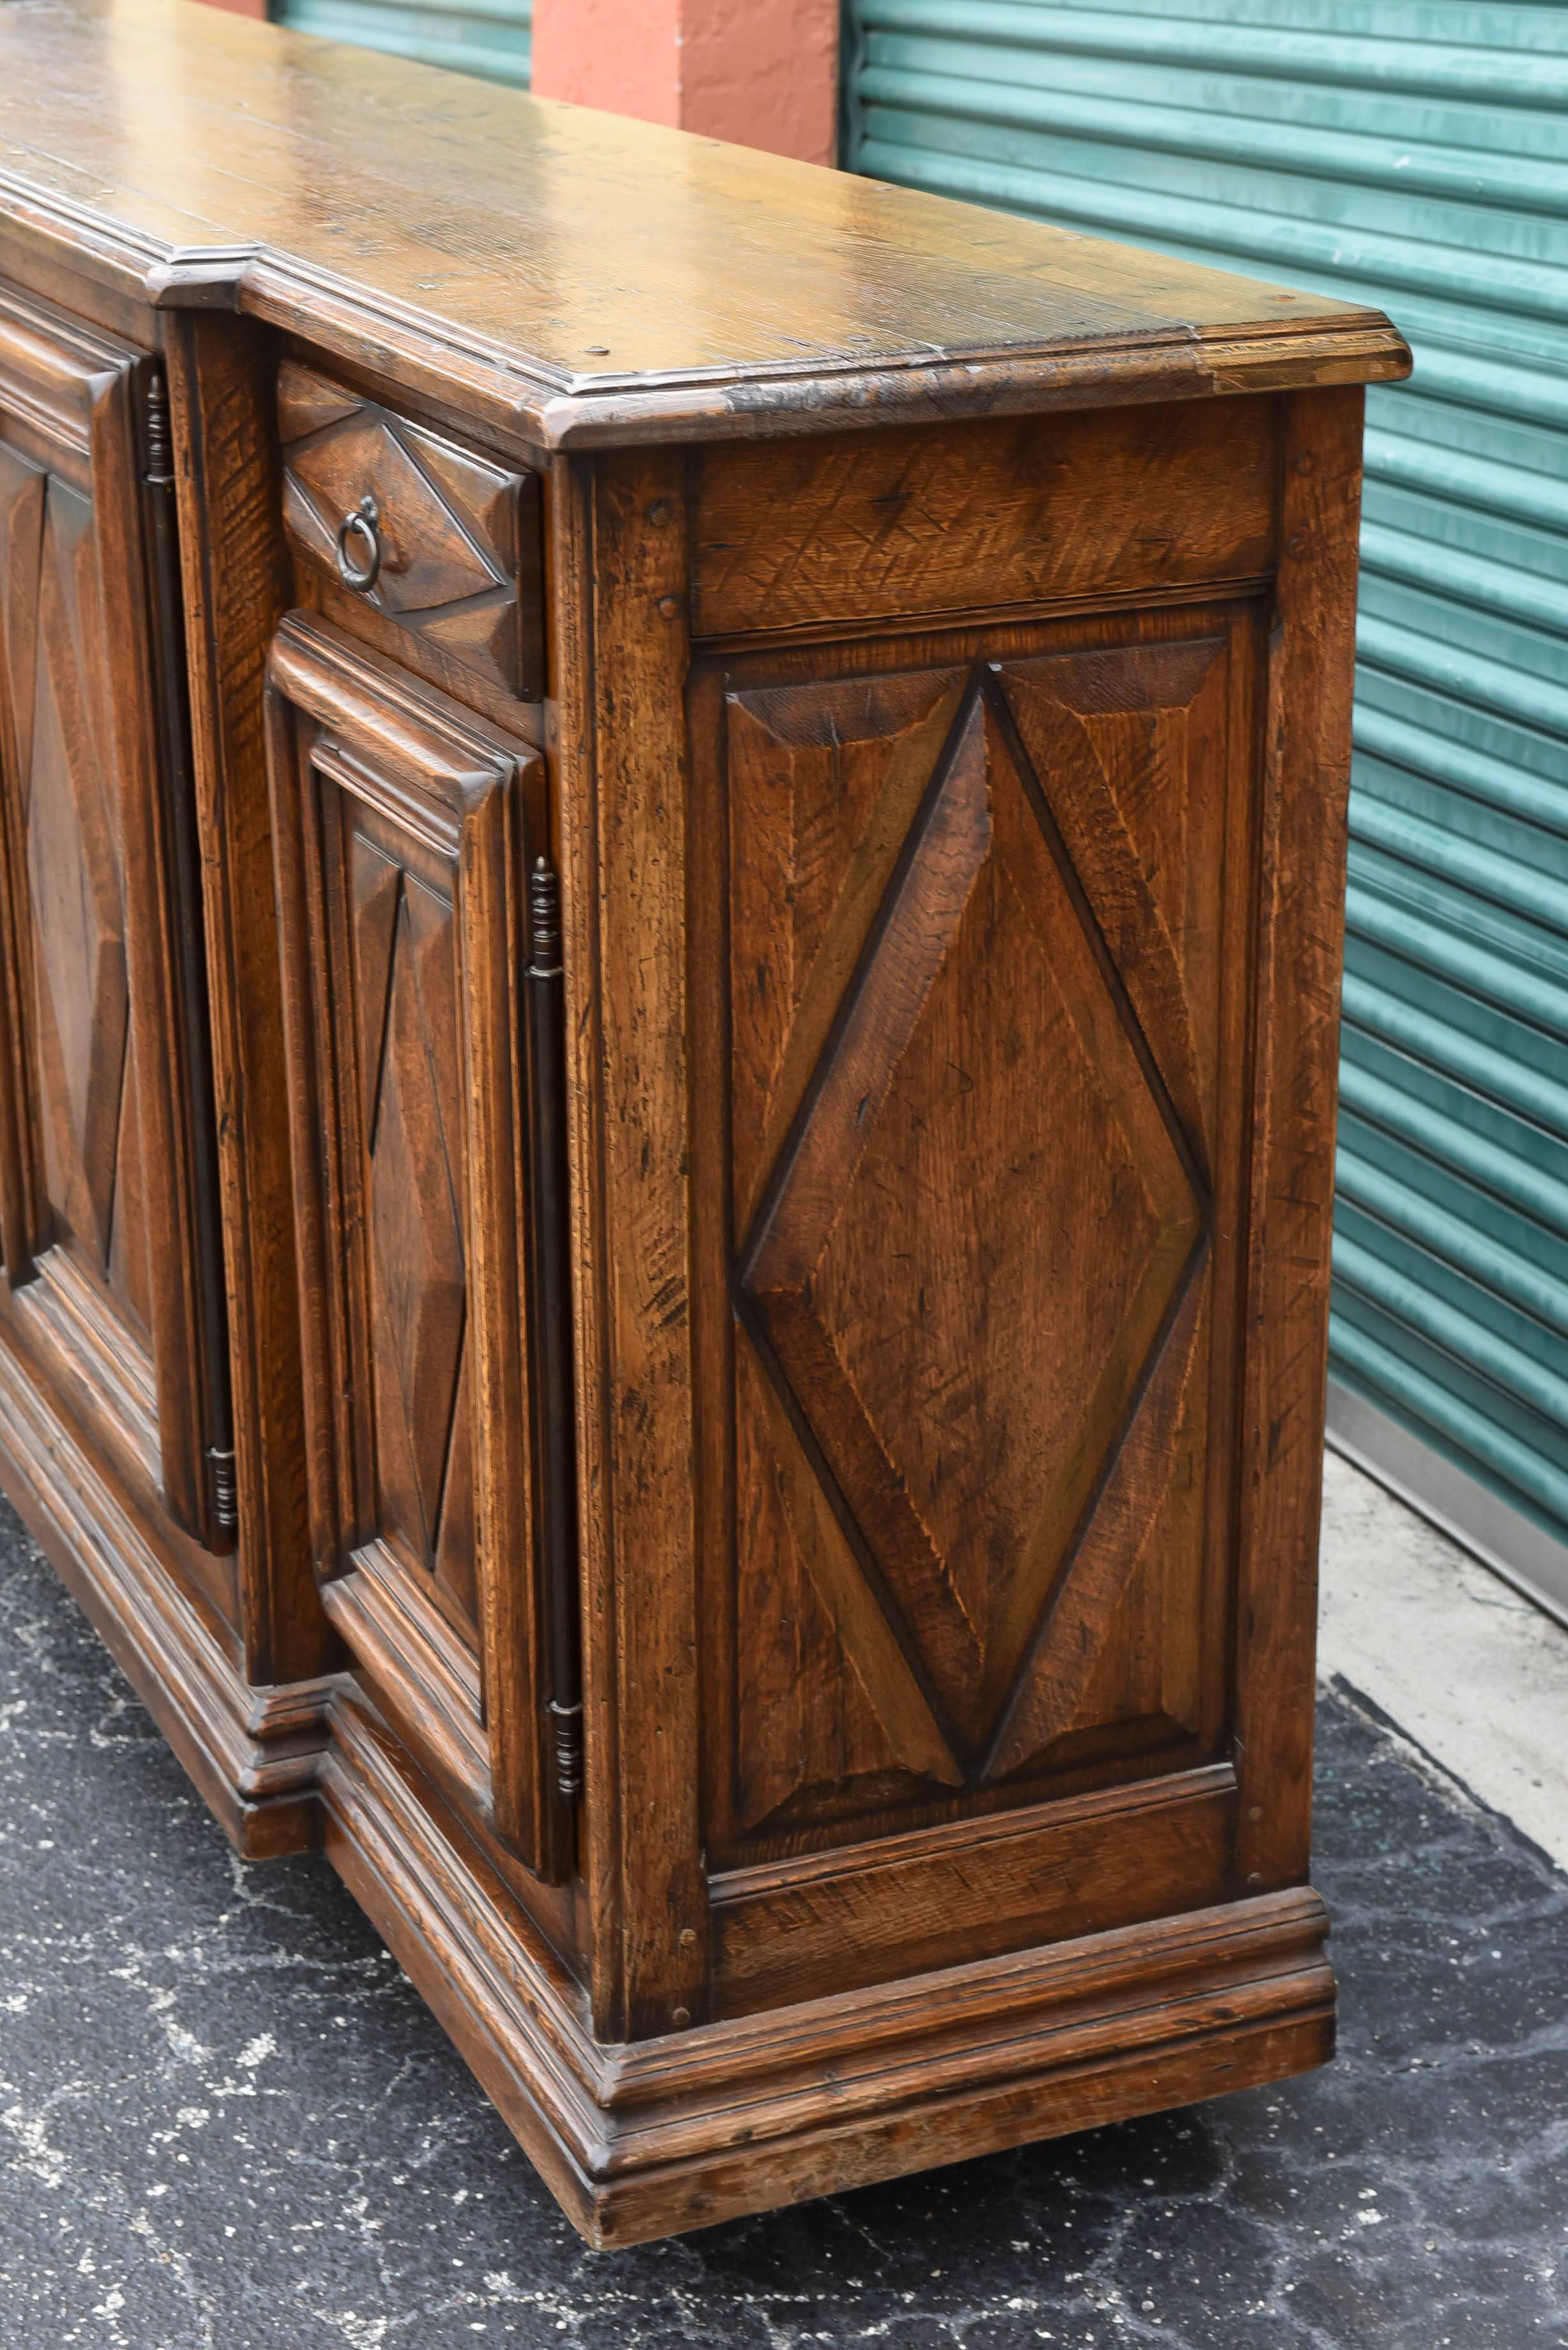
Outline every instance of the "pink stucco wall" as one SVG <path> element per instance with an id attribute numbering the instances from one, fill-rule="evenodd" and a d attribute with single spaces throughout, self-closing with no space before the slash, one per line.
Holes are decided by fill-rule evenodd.
<path id="1" fill-rule="evenodd" d="M 680 37 L 682 12 L 699 0 L 535 0 L 533 26 L 531 88 L 535 93 L 677 127 L 680 120 Z"/>
<path id="2" fill-rule="evenodd" d="M 815 162 L 832 164 L 836 152 L 839 0 L 534 0 L 532 88 L 536 93 Z M 268 0 L 213 0 L 213 4 L 244 16 L 265 16 Z"/>
<path id="3" fill-rule="evenodd" d="M 824 164 L 836 160 L 839 0 L 535 0 L 532 87 L 536 95 L 558 98 Z"/>

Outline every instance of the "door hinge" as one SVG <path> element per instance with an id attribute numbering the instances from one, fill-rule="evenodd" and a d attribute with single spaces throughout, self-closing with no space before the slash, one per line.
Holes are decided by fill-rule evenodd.
<path id="1" fill-rule="evenodd" d="M 161 752 L 161 783 L 166 826 L 167 882 L 176 953 L 176 1028 L 189 1146 L 188 1194 L 183 1211 L 190 1233 L 199 1326 L 194 1377 L 200 1380 L 201 1419 L 182 1484 L 198 1482 L 201 1457 L 205 1459 L 208 1527 L 188 1526 L 202 1541 L 237 1530 L 237 1515 L 210 1007 L 208 1003 L 202 868 L 192 739 L 176 498 L 175 456 L 168 380 L 162 366 L 150 366 L 141 400 L 143 484 L 151 494 L 145 501 Z"/>
<path id="2" fill-rule="evenodd" d="M 579 1610 L 575 1531 L 575 1458 L 571 1352 L 563 978 L 558 878 L 546 858 L 540 856 L 528 876 L 528 960 L 525 970 L 531 1064 L 535 1341 L 541 1494 L 540 1531 L 556 1793 L 562 1804 L 574 1805 L 582 1793 L 583 1758 Z"/>
<path id="3" fill-rule="evenodd" d="M 582 1705 L 580 1701 L 565 1705 L 553 1699 L 546 1707 L 554 1727 L 554 1761 L 556 1793 L 564 1803 L 574 1804 L 582 1792 Z"/>
<path id="4" fill-rule="evenodd" d="M 238 1523 L 235 1458 L 233 1450 L 207 1449 L 211 1503 L 214 1523 L 225 1532 L 236 1532 Z"/>
<path id="5" fill-rule="evenodd" d="M 172 437 L 166 381 L 161 371 L 154 369 L 148 377 L 144 407 L 144 435 L 145 468 L 142 479 L 148 486 L 169 491 L 175 487 Z"/>

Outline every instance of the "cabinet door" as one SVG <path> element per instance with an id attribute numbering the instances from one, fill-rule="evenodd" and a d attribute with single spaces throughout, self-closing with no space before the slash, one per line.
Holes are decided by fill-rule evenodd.
<path id="1" fill-rule="evenodd" d="M 545 1767 L 545 1611 L 535 1568 L 535 1516 L 543 1501 L 527 1382 L 530 1084 L 520 998 L 524 956 L 520 878 L 543 849 L 543 763 L 327 628 L 295 618 L 284 625 L 272 654 L 268 725 L 283 952 L 315 1551 L 327 1607 L 380 1703 L 448 1790 L 512 1836 L 535 1866 L 550 1866 L 559 1825 Z"/>
<path id="2" fill-rule="evenodd" d="M 220 1244 L 213 1190 L 200 904 L 192 850 L 174 567 L 161 377 L 149 359 L 0 288 L 0 914 L 6 1031 L 0 1088 L 0 1213 L 10 1318 L 40 1371 L 191 1534 L 215 1552 L 231 1547 L 232 1482 Z M 228 1609 L 228 1577 L 202 1568 L 201 1587 Z"/>

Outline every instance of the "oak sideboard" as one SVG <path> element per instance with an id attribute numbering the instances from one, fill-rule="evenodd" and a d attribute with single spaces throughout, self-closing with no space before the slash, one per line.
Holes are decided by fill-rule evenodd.
<path id="1" fill-rule="evenodd" d="M 1335 1997 L 1308 1865 L 1314 1621 L 1363 383 L 1405 373 L 1405 346 L 1378 313 L 323 43 L 177 0 L 7 0 L 0 48 L 0 1478 L 244 1856 L 324 1847 L 584 2233 L 616 2245 L 1292 2074 L 1330 2053 Z"/>

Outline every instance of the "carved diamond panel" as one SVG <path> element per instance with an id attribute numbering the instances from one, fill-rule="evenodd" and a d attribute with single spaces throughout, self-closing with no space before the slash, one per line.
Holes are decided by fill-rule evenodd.
<path id="1" fill-rule="evenodd" d="M 279 375 L 279 419 L 285 447 L 285 524 L 292 544 L 316 567 L 337 577 L 337 534 L 366 494 L 375 499 L 381 555 L 378 577 L 361 594 L 365 601 L 451 659 L 513 693 L 538 690 L 527 676 L 538 618 L 529 569 L 533 478 L 489 461 L 291 362 Z M 352 558 L 362 565 L 365 546 L 356 538 Z"/>
<path id="2" fill-rule="evenodd" d="M 466 1309 L 453 931 L 451 904 L 357 835 L 353 873 L 361 1050 L 370 1194 L 370 1260 L 378 1476 L 382 1523 L 426 1572 L 438 1574 L 445 1553 L 443 1522 L 453 1481 L 453 1453 L 466 1452 L 466 1411 L 461 1414 Z M 462 1513 L 470 1498 L 460 1491 L 455 1506 Z"/>
<path id="3" fill-rule="evenodd" d="M 57 480 L 49 484 L 40 556 L 29 762 L 22 778 L 44 1147 L 49 1195 L 57 1218 L 100 1275 L 109 1269 L 130 1013 L 119 858 L 110 804 L 107 746 L 99 737 L 96 643 L 91 640 L 94 556 L 89 503 Z"/>
<path id="4" fill-rule="evenodd" d="M 36 635 L 47 477 L 41 468 L 0 442 L 0 775 L 23 780 L 30 773 L 32 710 L 36 666 Z"/>
<path id="5" fill-rule="evenodd" d="M 1126 827 L 1095 827 L 1091 888 L 1068 840 L 1083 822 L 1084 776 L 1031 760 L 1002 680 L 988 671 L 962 688 L 952 672 L 880 683 L 886 723 L 859 730 L 879 747 L 849 816 L 825 795 L 819 822 L 846 834 L 817 878 L 813 935 L 786 988 L 775 939 L 798 934 L 805 827 L 795 821 L 793 875 L 764 948 L 753 931 L 735 948 L 736 1209 L 750 1211 L 737 1267 L 735 1308 L 762 1378 L 741 1370 L 742 1453 L 755 1548 L 740 1558 L 743 1615 L 753 1586 L 836 1643 L 849 1710 L 834 1733 L 847 1769 L 961 1784 L 1015 1770 L 1077 1719 L 1106 1617 L 1142 1555 L 1204 1360 L 1208 1199 L 1200 1088 L 1179 1021 L 1190 1010 L 1182 987 L 1162 1006 L 1143 972 L 1136 995 L 1120 963 L 1154 932 L 1149 880 Z M 753 887 L 754 853 L 806 726 L 784 691 L 732 706 L 730 773 L 753 785 L 731 853 L 738 897 Z M 778 1737 L 744 1738 L 741 1794 L 742 1817 L 755 1820 L 824 1773 L 802 1718 L 793 1764 Z M 1184 705 L 1214 661 L 1212 642 L 1181 671 L 1170 698 Z M 857 854 L 877 882 L 857 916 L 847 876 Z M 912 775 L 889 746 L 915 740 L 929 762 Z M 750 1134 L 760 1129 L 769 1154 L 749 1177 Z M 1061 790 L 1077 795 L 1067 825 L 1055 812 Z M 747 750 L 763 721 L 773 748 Z"/>
<path id="6" fill-rule="evenodd" d="M 227 1551 L 208 1455 L 231 1450 L 229 1415 L 210 1376 L 224 1348 L 216 1217 L 207 1091 L 186 1048 L 185 1020 L 202 1026 L 199 973 L 182 969 L 193 919 L 167 844 L 170 743 L 160 679 L 180 658 L 162 594 L 149 595 L 171 552 L 144 536 L 156 499 L 140 476 L 139 413 L 151 424 L 154 361 L 16 292 L 0 292 L 0 820 L 6 1045 L 0 1120 L 0 1198 L 6 1272 L 36 1345 L 41 1378 L 57 1378 L 146 1493 L 202 1545 Z M 233 1573 L 181 1561 L 223 1614 L 234 1606 Z"/>

